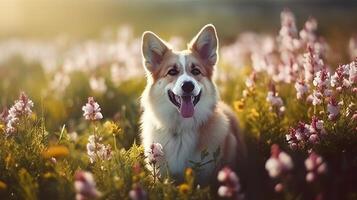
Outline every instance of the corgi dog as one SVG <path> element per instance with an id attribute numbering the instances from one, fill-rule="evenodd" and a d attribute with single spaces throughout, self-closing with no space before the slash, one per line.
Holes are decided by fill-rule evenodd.
<path id="1" fill-rule="evenodd" d="M 196 178 L 199 183 L 203 183 L 211 181 L 217 170 L 223 165 L 236 166 L 238 157 L 243 151 L 243 144 L 235 115 L 228 106 L 221 102 L 216 86 L 213 80 L 215 68 L 218 60 L 218 40 L 215 27 L 209 23 L 201 29 L 188 45 L 188 49 L 181 51 L 175 50 L 168 44 L 151 31 L 144 32 L 142 38 L 142 49 L 143 63 L 147 77 L 147 84 L 141 96 L 141 104 L 143 111 L 141 118 L 141 136 L 145 152 L 149 152 L 151 144 L 158 143 L 162 144 L 164 154 L 162 163 L 167 167 L 161 166 L 160 171 L 161 175 L 165 175 L 168 169 L 169 175 L 178 181 L 183 181 L 185 168 L 194 167 L 192 163 L 196 162 L 206 162 L 199 171 Z M 217 162 L 207 162 L 210 158 L 202 160 L 201 153 L 204 151 L 212 154 L 220 149 Z"/>

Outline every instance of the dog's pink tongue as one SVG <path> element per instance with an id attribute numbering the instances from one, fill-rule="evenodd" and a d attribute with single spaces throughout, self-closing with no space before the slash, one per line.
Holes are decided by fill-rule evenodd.
<path id="1" fill-rule="evenodd" d="M 194 107 L 193 103 L 191 99 L 191 96 L 182 96 L 181 99 L 181 103 L 180 112 L 182 116 L 182 117 L 187 118 L 189 118 L 193 116 L 194 112 Z"/>

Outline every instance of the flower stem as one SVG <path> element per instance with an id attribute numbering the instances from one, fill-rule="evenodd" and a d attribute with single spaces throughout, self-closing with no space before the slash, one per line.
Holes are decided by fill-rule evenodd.
<path id="1" fill-rule="evenodd" d="M 154 185 L 156 182 L 156 167 L 154 162 L 153 166 L 154 180 Z"/>

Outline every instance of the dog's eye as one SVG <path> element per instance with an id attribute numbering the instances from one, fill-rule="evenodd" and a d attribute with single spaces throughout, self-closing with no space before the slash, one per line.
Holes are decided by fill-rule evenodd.
<path id="1" fill-rule="evenodd" d="M 191 73 L 196 76 L 197 75 L 201 74 L 201 71 L 199 69 L 195 68 L 196 69 L 192 69 Z"/>
<path id="2" fill-rule="evenodd" d="M 178 74 L 180 72 L 176 69 L 170 69 L 168 72 L 169 75 L 174 76 Z"/>

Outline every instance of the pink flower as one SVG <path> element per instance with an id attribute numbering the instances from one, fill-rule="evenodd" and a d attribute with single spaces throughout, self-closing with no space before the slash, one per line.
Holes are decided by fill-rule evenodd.
<path id="1" fill-rule="evenodd" d="M 275 185 L 274 190 L 278 193 L 282 192 L 284 189 L 284 187 L 282 183 L 279 183 Z"/>
<path id="2" fill-rule="evenodd" d="M 80 200 L 95 199 L 100 197 L 101 196 L 100 192 L 96 189 L 96 185 L 92 174 L 90 172 L 80 171 L 76 171 L 74 179 L 75 179 L 74 184 L 76 195 L 76 200 Z"/>
<path id="3" fill-rule="evenodd" d="M 339 114 L 340 110 L 340 107 L 334 97 L 332 97 L 329 102 L 327 106 L 327 110 L 329 114 L 328 117 L 331 120 L 335 120 Z"/>
<path id="4" fill-rule="evenodd" d="M 239 194 L 241 188 L 240 184 L 239 179 L 235 172 L 233 171 L 228 167 L 224 167 L 218 172 L 218 176 L 217 177 L 218 181 L 222 183 L 224 185 L 221 185 L 218 189 L 218 195 L 221 197 L 226 197 L 236 199 L 241 199 L 243 198 L 243 194 Z"/>
<path id="5" fill-rule="evenodd" d="M 311 124 L 307 124 L 300 122 L 296 128 L 291 128 L 290 127 L 289 132 L 286 136 L 286 139 L 289 145 L 292 149 L 303 148 L 307 145 L 313 145 L 319 142 L 322 137 L 326 134 L 326 132 L 324 128 L 324 122 L 323 120 L 319 120 L 316 116 L 313 116 L 312 119 Z"/>
<path id="6" fill-rule="evenodd" d="M 296 25 L 295 18 L 293 14 L 290 10 L 287 9 L 282 12 L 281 13 L 281 28 L 279 32 L 279 39 L 281 46 L 282 50 L 287 50 L 292 52 L 300 47 L 300 42 L 298 39 L 298 33 Z"/>
<path id="7" fill-rule="evenodd" d="M 273 110 L 273 109 L 277 111 L 279 113 L 277 114 L 282 114 L 285 110 L 285 108 L 282 100 L 281 97 L 279 97 L 277 92 L 275 90 L 275 86 L 273 85 L 272 84 L 271 89 L 268 93 L 266 98 L 267 102 L 269 102 L 271 106 L 270 109 Z"/>
<path id="8" fill-rule="evenodd" d="M 357 61 L 354 61 L 350 63 L 349 66 L 350 66 L 349 70 L 348 74 L 349 72 L 349 82 L 352 84 L 357 84 Z"/>
<path id="9" fill-rule="evenodd" d="M 150 147 L 150 151 L 148 153 L 148 157 L 149 163 L 150 163 L 154 164 L 158 162 L 160 158 L 162 158 L 164 156 L 163 149 L 162 145 L 158 143 L 152 143 Z"/>
<path id="10" fill-rule="evenodd" d="M 314 43 L 317 39 L 316 33 L 317 29 L 317 22 L 315 18 L 309 18 L 305 23 L 305 24 L 304 28 L 300 31 L 299 35 L 300 35 L 301 40 L 308 44 L 309 43 Z"/>
<path id="11" fill-rule="evenodd" d="M 254 87 L 256 79 L 257 79 L 256 77 L 256 73 L 254 70 L 246 80 L 245 83 L 246 87 L 250 88 Z"/>
<path id="12" fill-rule="evenodd" d="M 5 125 L 7 123 L 8 119 L 8 117 L 9 113 L 7 108 L 4 108 L 2 112 L 0 114 L 0 122 L 4 123 Z"/>
<path id="13" fill-rule="evenodd" d="M 351 59 L 355 59 L 357 56 L 357 37 L 356 35 L 350 39 L 349 44 L 349 51 L 350 57 Z"/>
<path id="14" fill-rule="evenodd" d="M 265 164 L 265 168 L 268 172 L 270 177 L 272 178 L 276 178 L 291 170 L 293 167 L 293 163 L 291 157 L 287 154 L 285 152 L 281 151 L 278 145 L 274 144 L 271 148 L 271 157 L 267 160 Z"/>
<path id="15" fill-rule="evenodd" d="M 312 94 L 307 97 L 307 101 L 311 103 L 315 106 L 315 105 L 319 105 L 322 104 L 323 100 L 323 94 L 321 92 L 314 90 Z"/>
<path id="16" fill-rule="evenodd" d="M 105 81 L 106 80 L 102 77 L 96 77 L 92 76 L 89 80 L 89 83 L 90 87 L 93 91 L 97 93 L 102 94 L 107 91 L 107 87 Z"/>
<path id="17" fill-rule="evenodd" d="M 307 171 L 306 180 L 306 181 L 311 182 L 313 182 L 318 176 L 319 175 L 326 173 L 327 169 L 327 166 L 322 157 L 315 153 L 316 152 L 312 152 L 308 155 L 310 156 L 305 160 L 305 166 Z"/>
<path id="18" fill-rule="evenodd" d="M 336 70 L 334 74 L 331 77 L 331 87 L 337 88 L 336 89 L 337 91 L 341 91 L 343 88 L 347 88 L 351 86 L 351 82 L 348 79 L 349 74 L 349 70 L 350 66 L 348 65 L 340 65 Z"/>
<path id="19" fill-rule="evenodd" d="M 83 115 L 87 121 L 88 120 L 94 121 L 97 120 L 102 119 L 103 117 L 103 116 L 101 112 L 100 113 L 101 109 L 98 103 L 94 101 L 94 99 L 93 97 L 89 97 L 88 99 L 88 103 L 86 103 L 86 105 L 82 107 L 83 112 L 84 111 Z"/>
<path id="20" fill-rule="evenodd" d="M 5 120 L 6 122 L 6 131 L 8 134 L 16 131 L 16 126 L 21 116 L 30 116 L 28 115 L 32 114 L 32 110 L 31 110 L 34 105 L 34 104 L 31 99 L 28 98 L 24 92 L 23 91 L 20 95 L 19 99 L 15 101 L 15 103 L 10 109 L 8 112 L 9 113 L 3 112 L 4 116 L 7 115 Z"/>
<path id="21" fill-rule="evenodd" d="M 217 178 L 219 182 L 225 182 L 238 183 L 239 181 L 238 177 L 237 176 L 234 171 L 232 171 L 229 167 L 225 167 L 221 169 L 218 173 L 218 174 Z"/>
<path id="22" fill-rule="evenodd" d="M 141 185 L 136 184 L 132 187 L 134 188 L 129 192 L 129 196 L 131 200 L 145 200 L 147 199 L 147 195 L 145 191 L 139 186 Z"/>
<path id="23" fill-rule="evenodd" d="M 105 160 L 110 160 L 112 156 L 112 152 L 111 147 L 110 145 L 105 145 L 100 143 L 102 139 L 103 138 L 99 138 L 94 135 L 90 135 L 88 139 L 87 148 L 87 153 L 90 159 L 90 162 L 93 163 L 98 159 Z"/>
<path id="24" fill-rule="evenodd" d="M 304 69 L 305 81 L 308 82 L 312 81 L 314 77 L 316 72 L 322 70 L 324 67 L 324 63 L 320 56 L 316 51 L 313 46 L 309 45 L 308 48 L 308 52 L 303 55 L 304 56 L 304 60 L 303 63 Z"/>
<path id="25" fill-rule="evenodd" d="M 321 92 L 325 90 L 330 84 L 330 76 L 329 72 L 325 69 L 323 69 L 321 70 L 316 72 L 313 82 L 313 85 L 318 88 L 319 91 Z"/>
<path id="26" fill-rule="evenodd" d="M 234 192 L 232 189 L 227 186 L 222 185 L 222 186 L 219 187 L 217 192 L 220 197 L 232 197 Z"/>
<path id="27" fill-rule="evenodd" d="M 309 88 L 307 84 L 306 85 L 304 81 L 299 81 L 295 83 L 296 95 L 297 99 L 301 100 L 307 93 Z"/>

